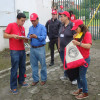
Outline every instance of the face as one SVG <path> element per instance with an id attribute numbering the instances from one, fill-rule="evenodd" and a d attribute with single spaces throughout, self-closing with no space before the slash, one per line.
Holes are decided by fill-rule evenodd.
<path id="1" fill-rule="evenodd" d="M 37 19 L 38 20 L 33 20 L 31 21 L 34 27 L 37 26 L 39 20 Z"/>
<path id="2" fill-rule="evenodd" d="M 52 14 L 52 19 L 57 19 L 57 14 Z"/>
<path id="3" fill-rule="evenodd" d="M 23 26 L 25 22 L 26 18 L 20 18 L 22 19 L 17 19 L 17 23 L 21 26 Z"/>
<path id="4" fill-rule="evenodd" d="M 68 17 L 64 15 L 61 15 L 61 22 L 64 23 L 68 20 Z"/>
<path id="5" fill-rule="evenodd" d="M 53 9 L 56 9 L 56 7 L 55 5 Z"/>
<path id="6" fill-rule="evenodd" d="M 81 31 L 81 28 L 79 26 L 75 31 L 78 33 L 82 32 Z"/>

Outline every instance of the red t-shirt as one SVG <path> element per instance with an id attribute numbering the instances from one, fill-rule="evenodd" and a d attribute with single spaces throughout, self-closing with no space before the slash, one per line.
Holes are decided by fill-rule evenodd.
<path id="1" fill-rule="evenodd" d="M 85 59 L 89 57 L 90 53 L 90 49 L 87 49 L 80 46 L 77 46 L 79 50 Z M 86 32 L 86 33 L 82 41 L 82 43 L 89 44 L 89 43 L 92 44 L 92 37 L 90 32 Z"/>
<path id="2" fill-rule="evenodd" d="M 73 13 L 70 18 L 70 21 L 73 22 L 76 20 L 75 15 Z"/>
<path id="3" fill-rule="evenodd" d="M 17 23 L 12 23 L 8 24 L 8 25 L 5 31 L 7 34 L 13 34 L 21 36 L 25 36 L 25 30 L 23 26 L 18 26 Z M 25 50 L 24 45 L 24 41 L 22 39 L 18 39 L 10 38 L 9 41 L 9 46 L 10 50 Z"/>

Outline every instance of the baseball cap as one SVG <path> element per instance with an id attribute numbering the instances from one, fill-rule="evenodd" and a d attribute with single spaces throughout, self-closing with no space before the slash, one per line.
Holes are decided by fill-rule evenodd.
<path id="1" fill-rule="evenodd" d="M 57 11 L 56 10 L 52 10 L 52 14 L 57 14 Z"/>
<path id="2" fill-rule="evenodd" d="M 75 30 L 79 27 L 78 26 L 83 24 L 83 21 L 80 19 L 78 19 L 74 21 L 73 24 L 73 28 L 70 30 Z"/>
<path id="3" fill-rule="evenodd" d="M 30 16 L 30 20 L 33 21 L 31 20 L 35 20 L 39 17 L 38 16 L 36 13 L 32 13 Z"/>
<path id="4" fill-rule="evenodd" d="M 59 7 L 63 9 L 64 8 L 62 4 L 61 6 Z"/>
<path id="5" fill-rule="evenodd" d="M 65 15 L 70 18 L 70 16 L 69 12 L 65 11 L 63 12 L 58 14 L 61 15 Z"/>

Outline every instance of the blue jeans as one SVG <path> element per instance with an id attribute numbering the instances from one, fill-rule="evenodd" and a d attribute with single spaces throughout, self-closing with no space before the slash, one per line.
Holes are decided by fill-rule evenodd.
<path id="1" fill-rule="evenodd" d="M 83 89 L 83 93 L 87 93 L 88 91 L 87 83 L 86 76 L 87 69 L 88 67 L 81 66 L 80 68 L 79 66 L 79 77 L 77 78 L 78 86 L 79 89 Z M 90 57 L 84 60 L 88 63 L 89 66 L 90 62 Z"/>
<path id="2" fill-rule="evenodd" d="M 64 63 L 64 51 L 60 51 L 60 57 L 62 61 L 63 65 Z M 67 77 L 68 77 L 66 69 L 64 72 L 64 76 Z"/>
<path id="3" fill-rule="evenodd" d="M 46 81 L 47 79 L 47 70 L 45 58 L 45 46 L 37 48 L 32 48 L 31 46 L 30 53 L 30 62 L 32 69 L 32 74 L 33 80 L 34 82 L 38 82 L 39 80 L 38 69 L 39 71 L 38 65 L 38 61 L 40 61 L 41 67 L 41 81 Z"/>
<path id="4" fill-rule="evenodd" d="M 11 71 L 10 84 L 10 88 L 12 89 L 16 89 L 17 87 L 17 71 L 19 67 L 19 74 L 18 83 L 21 84 L 23 83 L 25 79 L 24 76 L 26 68 L 25 66 L 26 58 L 25 50 L 15 51 L 17 50 L 12 50 L 10 51 L 11 59 Z"/>

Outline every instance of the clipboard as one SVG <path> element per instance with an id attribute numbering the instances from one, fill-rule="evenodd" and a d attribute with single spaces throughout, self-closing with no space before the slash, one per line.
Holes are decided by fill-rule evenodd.
<path id="1" fill-rule="evenodd" d="M 25 39 L 29 40 L 30 38 L 25 37 L 27 36 L 20 36 L 17 38 L 21 39 Z"/>

